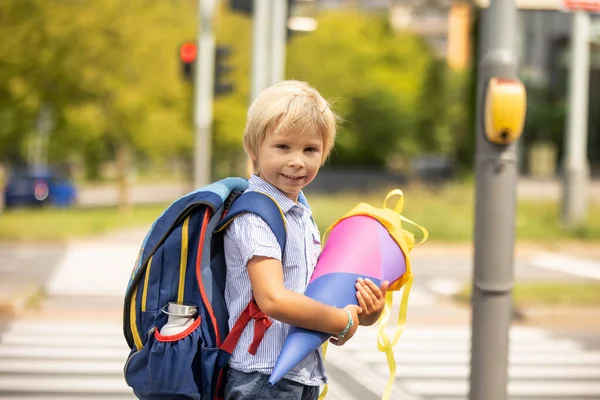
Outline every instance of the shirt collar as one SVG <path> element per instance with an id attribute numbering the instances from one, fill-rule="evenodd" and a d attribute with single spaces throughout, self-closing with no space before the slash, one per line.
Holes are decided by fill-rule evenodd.
<path id="1" fill-rule="evenodd" d="M 298 204 L 294 202 L 278 189 L 258 176 L 254 174 L 249 178 L 249 185 L 248 189 L 252 191 L 262 192 L 274 198 L 284 213 L 286 213 L 295 207 L 303 208 L 303 206 L 311 213 L 310 207 L 302 191 L 299 193 L 298 200 Z"/>

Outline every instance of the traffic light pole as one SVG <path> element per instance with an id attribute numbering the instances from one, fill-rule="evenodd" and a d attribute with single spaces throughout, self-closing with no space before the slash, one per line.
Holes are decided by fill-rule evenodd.
<path id="1" fill-rule="evenodd" d="M 567 227 L 575 227 L 585 222 L 590 174 L 587 158 L 588 112 L 590 32 L 591 19 L 589 14 L 585 11 L 574 11 L 572 21 L 571 52 L 571 61 L 569 73 L 569 88 L 568 101 L 569 107 L 565 139 L 566 149 L 563 166 L 563 197 L 562 212 L 563 224 Z"/>
<path id="2" fill-rule="evenodd" d="M 270 86 L 281 81 L 285 78 L 286 41 L 287 33 L 287 21 L 288 17 L 287 12 L 288 4 L 288 0 L 282 0 L 280 1 L 274 1 L 272 7 L 272 22 L 271 27 L 272 31 L 271 38 L 271 59 Z"/>
<path id="3" fill-rule="evenodd" d="M 514 48 L 517 11 L 514 0 L 491 0 L 490 8 L 482 13 L 480 37 L 483 41 L 480 55 L 477 95 L 476 192 L 474 247 L 474 270 L 472 300 L 472 338 L 469 400 L 507 400 L 507 379 L 509 336 L 512 312 L 513 260 L 517 178 L 518 174 L 517 157 L 517 143 L 499 145 L 486 141 L 484 109 L 486 90 L 492 77 L 517 78 L 518 72 Z"/>
<path id="4" fill-rule="evenodd" d="M 194 187 L 198 188 L 208 185 L 211 179 L 211 150 L 213 106 L 215 46 L 214 29 L 213 25 L 215 13 L 218 5 L 218 0 L 198 0 L 198 17 L 199 21 L 198 40 L 198 54 L 196 68 L 196 78 L 194 82 L 194 127 L 195 131 L 194 150 Z"/>
<path id="5" fill-rule="evenodd" d="M 253 19 L 253 34 L 251 75 L 251 97 L 250 102 L 254 101 L 260 92 L 268 86 L 270 82 L 271 60 L 271 55 L 269 39 L 271 34 L 271 13 L 271 0 L 254 0 Z"/>

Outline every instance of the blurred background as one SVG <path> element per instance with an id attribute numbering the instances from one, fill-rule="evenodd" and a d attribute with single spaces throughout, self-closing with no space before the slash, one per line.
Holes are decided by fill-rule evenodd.
<path id="1" fill-rule="evenodd" d="M 99 399 L 132 398 L 120 372 L 128 352 L 120 330 L 124 290 L 145 232 L 168 204 L 194 188 L 194 106 L 195 42 L 198 35 L 198 0 L 1 0 L 0 9 L 0 267 L 0 398 Z M 458 0 L 289 0 L 284 78 L 307 81 L 331 102 L 342 119 L 335 150 L 315 181 L 306 189 L 316 221 L 322 231 L 360 200 L 379 205 L 390 188 L 402 188 L 406 195 L 405 215 L 430 230 L 430 242 L 414 251 L 415 286 L 405 335 L 398 347 L 399 364 L 394 399 L 465 398 L 467 392 L 471 279 L 473 266 L 474 176 L 477 62 L 480 48 L 479 25 L 482 3 Z M 600 399 L 600 96 L 600 16 L 591 16 L 587 160 L 591 177 L 584 220 L 565 225 L 560 213 L 568 108 L 567 93 L 572 17 L 554 9 L 519 9 L 515 32 L 519 74 L 527 89 L 527 114 L 524 132 L 518 146 L 519 171 L 516 228 L 514 322 L 509 394 L 514 399 Z M 210 180 L 247 174 L 241 138 L 251 97 L 252 17 L 244 1 L 221 0 L 213 23 L 216 42 Z M 387 380 L 386 356 L 377 353 L 371 331 L 367 330 L 352 344 L 330 355 L 331 398 L 364 399 L 380 397 Z M 364 367 L 349 372 L 345 366 L 357 358 Z"/>

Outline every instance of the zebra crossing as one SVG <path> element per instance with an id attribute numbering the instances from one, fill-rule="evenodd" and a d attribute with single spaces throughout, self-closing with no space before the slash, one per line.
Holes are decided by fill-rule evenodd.
<path id="1" fill-rule="evenodd" d="M 548 332 L 541 329 L 513 326 L 510 333 L 509 372 L 508 394 L 510 399 L 519 400 L 600 399 L 600 351 L 587 350 L 578 342 L 568 339 L 555 338 Z M 467 399 L 469 387 L 470 351 L 470 328 L 466 326 L 413 326 L 409 324 L 394 350 L 397 365 L 395 386 L 391 398 L 407 400 L 450 400 Z M 376 328 L 358 329 L 355 336 L 341 349 L 328 350 L 326 365 L 343 369 L 354 380 L 361 382 L 372 394 L 374 399 L 381 397 L 389 376 L 389 371 L 385 355 L 376 349 Z M 343 389 L 332 383 L 330 393 Z M 355 397 L 343 397 L 350 400 Z"/>
<path id="2" fill-rule="evenodd" d="M 0 337 L 0 399 L 56 399 L 131 400 L 135 398 L 123 378 L 122 370 L 129 350 L 122 336 L 121 325 L 116 323 L 15 321 Z"/>
<path id="3" fill-rule="evenodd" d="M 32 320 L 22 321 L 17 320 L 10 325 L 6 331 L 0 334 L 0 400 L 8 399 L 23 400 L 29 399 L 94 400 L 131 400 L 135 398 L 131 390 L 125 383 L 122 372 L 129 350 L 122 335 L 122 325 L 118 323 L 83 321 L 37 322 Z M 336 378 L 332 377 L 331 382 L 337 389 L 326 397 L 330 400 L 338 400 L 353 399 L 352 395 L 340 387 Z"/>
<path id="4" fill-rule="evenodd" d="M 130 400 L 135 398 L 123 378 L 122 369 L 129 350 L 123 338 L 120 323 L 84 321 L 41 321 L 31 320 L 15 320 L 0 336 L 0 399 L 53 399 Z M 509 379 L 508 391 L 510 400 L 579 400 L 600 399 L 600 350 L 585 349 L 578 341 L 555 337 L 550 333 L 541 329 L 514 326 L 511 331 Z M 395 400 L 455 400 L 467 398 L 470 350 L 470 327 L 462 325 L 445 326 L 412 324 L 410 322 L 394 350 L 397 364 L 396 379 L 391 398 Z M 325 363 L 329 378 L 328 400 L 364 400 L 380 398 L 387 383 L 389 373 L 385 355 L 376 349 L 376 327 L 361 327 L 353 338 L 342 348 L 329 346 Z M 418 303 L 427 303 L 431 300 L 424 295 Z"/>

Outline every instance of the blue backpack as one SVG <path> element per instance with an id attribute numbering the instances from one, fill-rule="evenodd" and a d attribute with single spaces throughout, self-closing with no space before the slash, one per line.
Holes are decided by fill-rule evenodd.
<path id="1" fill-rule="evenodd" d="M 275 200 L 264 194 L 255 192 L 242 193 L 249 187 L 244 178 L 226 178 L 182 197 L 169 206 L 151 227 L 141 247 L 125 296 L 123 325 L 124 335 L 131 351 L 124 368 L 125 380 L 140 400 L 191 399 L 213 399 L 222 397 L 227 364 L 242 332 L 251 319 L 255 320 L 254 340 L 248 351 L 254 355 L 261 339 L 271 322 L 252 300 L 229 333 L 228 314 L 224 296 L 226 273 L 223 242 L 223 230 L 238 215 L 248 212 L 256 214 L 266 222 L 275 234 L 282 251 L 285 247 L 286 233 L 283 215 Z M 196 306 L 198 311 L 194 323 L 184 332 L 171 336 L 160 336 L 160 330 L 167 321 L 166 308 L 169 302 Z"/>

